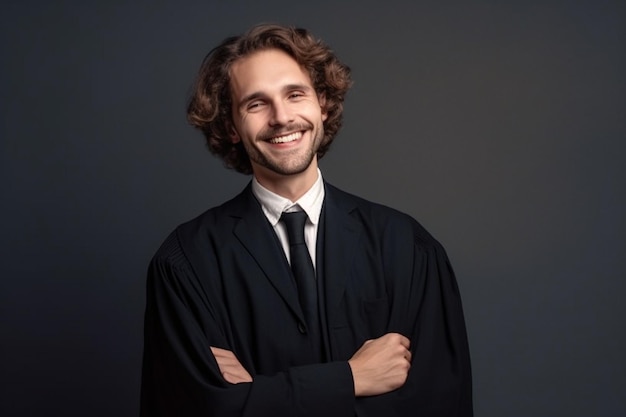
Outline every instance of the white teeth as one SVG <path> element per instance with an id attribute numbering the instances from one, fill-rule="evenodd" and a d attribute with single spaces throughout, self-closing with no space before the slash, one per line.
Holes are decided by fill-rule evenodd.
<path id="1" fill-rule="evenodd" d="M 302 132 L 296 132 L 285 136 L 276 137 L 269 140 L 269 142 L 274 144 L 281 143 L 285 143 L 293 141 L 298 139 L 302 137 Z"/>

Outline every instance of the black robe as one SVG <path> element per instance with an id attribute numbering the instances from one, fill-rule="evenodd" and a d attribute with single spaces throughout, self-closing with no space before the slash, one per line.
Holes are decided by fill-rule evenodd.
<path id="1" fill-rule="evenodd" d="M 176 228 L 155 254 L 148 271 L 141 401 L 141 416 L 321 416 L 325 417 L 380 416 L 472 416 L 470 359 L 461 302 L 455 277 L 443 247 L 414 219 L 393 209 L 363 200 L 325 184 L 324 220 L 318 245 L 321 267 L 322 332 L 325 338 L 321 360 L 319 346 L 312 346 L 305 330 L 295 287 L 286 258 L 250 187 L 233 199 Z M 355 398 L 351 372 L 347 361 L 366 341 L 390 332 L 401 333 L 410 339 L 413 358 L 407 382 L 398 390 L 378 396 Z M 253 377 L 253 383 L 231 384 L 224 380 L 209 346 L 231 350 Z"/>

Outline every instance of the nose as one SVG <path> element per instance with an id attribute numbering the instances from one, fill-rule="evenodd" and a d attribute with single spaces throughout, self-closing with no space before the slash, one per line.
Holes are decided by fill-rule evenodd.
<path id="1" fill-rule="evenodd" d="M 275 126 L 283 126 L 288 124 L 293 121 L 293 117 L 288 105 L 287 105 L 281 101 L 278 101 L 272 104 L 272 112 L 270 120 L 270 125 Z"/>

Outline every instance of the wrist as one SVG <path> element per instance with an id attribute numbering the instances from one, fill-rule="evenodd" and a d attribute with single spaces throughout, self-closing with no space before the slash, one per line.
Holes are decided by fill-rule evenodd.
<path id="1" fill-rule="evenodd" d="M 348 360 L 348 364 L 350 368 L 352 376 L 354 393 L 355 397 L 364 396 L 365 389 L 364 384 L 364 379 L 359 371 L 358 366 L 354 360 Z"/>

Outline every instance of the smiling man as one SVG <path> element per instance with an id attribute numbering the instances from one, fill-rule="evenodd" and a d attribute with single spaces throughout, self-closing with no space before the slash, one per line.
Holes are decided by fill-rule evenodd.
<path id="1" fill-rule="evenodd" d="M 350 86 L 350 71 L 327 46 L 305 30 L 273 25 L 259 25 L 242 36 L 229 38 L 210 52 L 203 62 L 188 109 L 188 121 L 203 132 L 211 152 L 222 158 L 227 166 L 252 177 L 250 184 L 235 198 L 178 227 L 155 254 L 148 271 L 141 416 L 472 416 L 470 361 L 461 302 L 455 278 L 443 247 L 414 219 L 393 209 L 350 195 L 325 182 L 317 165 L 341 127 L 344 97 Z"/>

